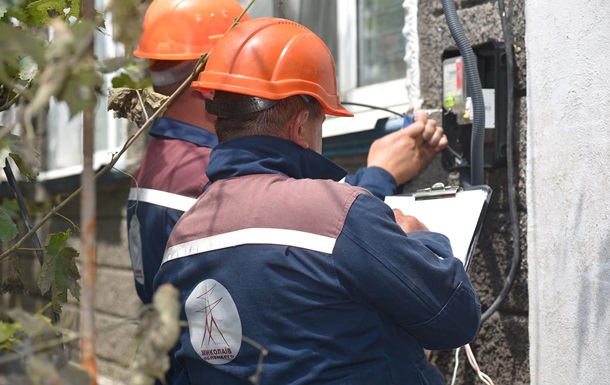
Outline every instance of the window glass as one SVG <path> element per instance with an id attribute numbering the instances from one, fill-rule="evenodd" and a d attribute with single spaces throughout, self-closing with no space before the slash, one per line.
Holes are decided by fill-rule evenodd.
<path id="1" fill-rule="evenodd" d="M 50 103 L 50 107 L 47 117 L 47 150 L 46 169 L 50 178 L 72 173 L 82 165 L 82 113 L 70 118 L 68 106 L 65 102 L 59 102 L 53 99 Z M 105 74 L 102 94 L 98 96 L 98 103 L 94 111 L 95 120 L 94 147 L 94 168 L 109 162 L 112 154 L 121 148 L 127 137 L 127 121 L 123 119 L 115 119 L 112 112 L 107 110 L 107 94 L 111 79 L 116 74 Z M 96 57 L 103 59 L 122 56 L 124 51 L 122 46 L 112 41 L 111 21 L 106 19 L 106 31 L 96 31 L 94 37 L 94 49 Z M 96 9 L 103 9 L 104 0 L 96 0 Z"/>
<path id="2" fill-rule="evenodd" d="M 402 31 L 405 19 L 402 4 L 404 0 L 358 0 L 358 87 L 397 79 L 405 77 L 406 66 L 404 61 L 405 49 L 405 41 Z"/>
<path id="3" fill-rule="evenodd" d="M 284 17 L 297 22 L 305 26 L 311 30 L 322 39 L 329 48 L 335 60 L 338 58 L 337 51 L 337 4 L 336 0 L 302 0 L 298 1 L 284 2 L 283 8 Z M 276 16 L 283 17 L 280 14 Z"/>

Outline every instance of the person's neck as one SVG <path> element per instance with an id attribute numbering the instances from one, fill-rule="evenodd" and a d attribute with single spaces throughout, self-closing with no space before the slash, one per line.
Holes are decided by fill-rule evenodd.
<path id="1" fill-rule="evenodd" d="M 163 116 L 177 120 L 206 130 L 214 134 L 216 134 L 214 126 L 214 117 L 205 111 L 205 100 L 198 95 L 196 90 L 186 89 L 169 105 Z"/>

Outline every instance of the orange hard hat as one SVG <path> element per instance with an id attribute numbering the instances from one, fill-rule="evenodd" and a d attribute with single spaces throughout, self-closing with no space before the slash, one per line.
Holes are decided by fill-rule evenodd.
<path id="1" fill-rule="evenodd" d="M 241 23 L 223 36 L 209 56 L 205 69 L 199 75 L 198 81 L 193 82 L 192 86 L 204 92 L 218 90 L 271 100 L 278 100 L 297 95 L 308 95 L 314 97 L 322 106 L 326 114 L 341 116 L 354 116 L 341 105 L 337 92 L 335 65 L 330 51 L 323 41 L 311 31 L 298 23 L 278 18 L 258 18 Z"/>
<path id="2" fill-rule="evenodd" d="M 236 19 L 241 15 L 244 10 L 237 0 L 154 0 L 150 5 L 145 15 L 143 25 L 143 33 L 138 46 L 134 53 L 136 57 L 159 60 L 190 60 L 197 59 L 202 55 L 209 52 Z M 240 21 L 245 21 L 250 18 L 245 14 Z"/>

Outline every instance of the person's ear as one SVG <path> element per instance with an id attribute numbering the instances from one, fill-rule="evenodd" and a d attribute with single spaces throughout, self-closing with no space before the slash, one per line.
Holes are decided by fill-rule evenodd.
<path id="1" fill-rule="evenodd" d="M 307 128 L 303 125 L 309 117 L 309 111 L 306 109 L 301 109 L 291 121 L 290 130 L 290 140 L 302 147 L 306 149 L 309 148 L 309 144 L 307 140 L 308 136 L 306 132 Z"/>
<path id="2" fill-rule="evenodd" d="M 214 97 L 214 91 L 210 91 L 206 92 L 197 91 L 200 97 L 206 100 L 212 100 Z"/>

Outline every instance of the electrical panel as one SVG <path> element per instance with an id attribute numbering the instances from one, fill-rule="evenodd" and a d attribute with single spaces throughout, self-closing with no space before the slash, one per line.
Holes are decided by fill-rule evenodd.
<path id="1" fill-rule="evenodd" d="M 506 57 L 503 43 L 492 40 L 472 47 L 477 59 L 477 66 L 482 87 L 485 107 L 484 158 L 484 166 L 487 171 L 506 166 L 507 86 Z M 466 170 L 471 167 L 470 156 L 472 125 L 472 106 L 462 59 L 458 48 L 451 48 L 444 51 L 442 57 L 443 74 L 442 99 L 443 113 L 442 126 L 449 141 L 449 146 L 442 154 L 442 165 L 447 170 Z"/>

